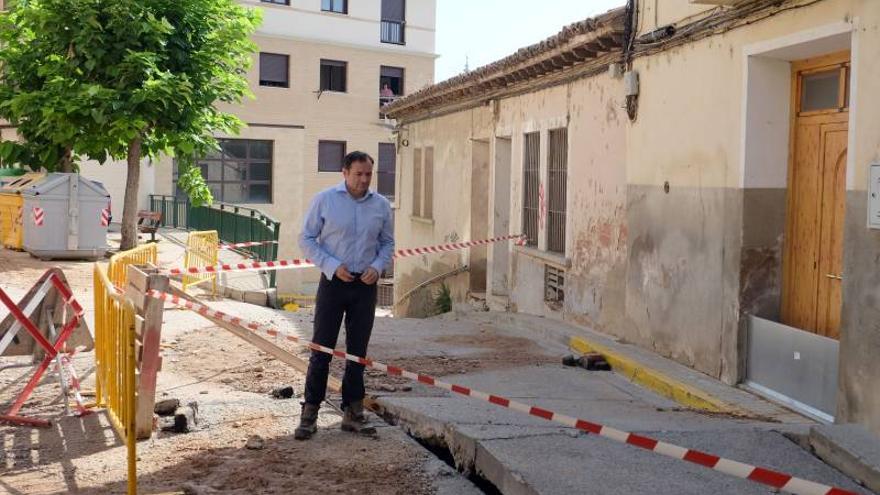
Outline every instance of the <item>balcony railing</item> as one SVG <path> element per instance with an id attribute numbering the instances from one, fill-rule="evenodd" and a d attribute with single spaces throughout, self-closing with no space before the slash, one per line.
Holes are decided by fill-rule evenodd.
<path id="1" fill-rule="evenodd" d="M 405 39 L 404 35 L 405 27 L 405 22 L 401 21 L 381 20 L 381 42 L 385 43 L 400 44 L 405 44 Z"/>
<path id="2" fill-rule="evenodd" d="M 384 111 L 384 107 L 389 104 L 403 97 L 402 96 L 398 96 L 380 96 L 379 98 L 380 112 L 379 117 L 384 120 L 389 118 Z"/>

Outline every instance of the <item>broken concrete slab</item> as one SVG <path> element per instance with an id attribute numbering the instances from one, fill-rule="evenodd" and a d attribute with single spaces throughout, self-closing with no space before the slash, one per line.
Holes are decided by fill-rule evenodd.
<path id="1" fill-rule="evenodd" d="M 729 493 L 762 495 L 768 493 L 768 487 L 618 443 L 593 435 L 576 438 L 556 434 L 533 437 L 479 441 L 476 454 L 478 473 L 491 481 L 504 493 L 556 494 L 577 493 L 595 494 L 626 493 L 678 494 L 683 493 Z M 770 466 L 810 479 L 817 479 L 865 494 L 870 493 L 777 434 L 732 432 L 682 432 L 675 434 L 652 433 L 652 435 L 674 443 L 695 447 L 710 445 L 718 453 L 744 461 Z"/>
<path id="2" fill-rule="evenodd" d="M 821 425 L 811 428 L 809 436 L 810 445 L 818 456 L 844 473 L 858 480 L 874 491 L 880 492 L 880 439 L 873 435 L 862 426 L 855 424 L 842 424 L 838 425 Z"/>
<path id="3" fill-rule="evenodd" d="M 525 494 L 566 493 L 700 493 L 705 492 L 759 494 L 767 493 L 766 487 L 550 422 L 449 393 L 445 396 L 387 396 L 376 399 L 381 414 L 416 438 L 449 451 L 460 470 L 486 478 L 504 493 Z M 557 365 L 543 365 L 455 376 L 456 383 L 555 411 L 745 462 L 755 463 L 824 483 L 840 485 L 861 494 L 856 484 L 784 436 L 806 434 L 809 426 L 730 417 L 680 409 L 676 403 L 643 390 L 615 373 L 587 373 Z"/>

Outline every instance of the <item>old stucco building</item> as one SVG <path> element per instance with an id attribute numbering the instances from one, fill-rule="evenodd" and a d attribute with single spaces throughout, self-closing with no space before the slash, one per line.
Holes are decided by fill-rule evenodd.
<path id="1" fill-rule="evenodd" d="M 430 312 L 438 278 L 446 282 L 457 301 L 484 297 L 490 308 L 548 316 L 596 329 L 659 352 L 730 384 L 740 383 L 819 419 L 860 423 L 880 434 L 880 369 L 872 358 L 880 349 L 880 207 L 869 191 L 880 193 L 880 123 L 875 114 L 880 105 L 880 3 L 861 0 L 756 0 L 721 2 L 638 0 L 628 6 L 567 27 L 556 36 L 488 66 L 425 89 L 392 105 L 391 114 L 399 121 L 397 244 L 411 246 L 518 233 L 529 235 L 529 246 L 497 245 L 444 256 L 400 261 L 395 272 L 398 313 L 418 316 Z"/>

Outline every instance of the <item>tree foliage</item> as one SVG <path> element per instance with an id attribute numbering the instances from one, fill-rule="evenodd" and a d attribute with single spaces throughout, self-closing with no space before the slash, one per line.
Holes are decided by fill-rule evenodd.
<path id="1" fill-rule="evenodd" d="M 235 104 L 250 93 L 246 74 L 256 47 L 249 38 L 261 21 L 260 12 L 237 4 L 235 0 L 19 0 L 0 17 L 0 64 L 4 68 L 0 82 L 0 115 L 16 127 L 22 142 L 0 144 L 0 159 L 55 170 L 86 157 L 103 163 L 109 159 L 128 159 L 130 169 L 143 156 L 156 157 L 163 154 L 177 157 L 183 171 L 185 189 L 198 201 L 211 201 L 205 183 L 189 171 L 193 158 L 217 149 L 215 134 L 235 134 L 243 122 L 217 105 Z M 128 213 L 127 202 L 123 222 L 134 219 L 134 212 Z"/>

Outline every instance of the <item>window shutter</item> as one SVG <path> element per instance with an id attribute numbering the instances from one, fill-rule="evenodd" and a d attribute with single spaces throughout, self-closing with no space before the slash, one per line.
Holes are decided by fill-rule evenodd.
<path id="1" fill-rule="evenodd" d="M 288 84 L 288 55 L 265 53 L 260 53 L 260 82 L 264 81 L 286 85 Z"/>
<path id="2" fill-rule="evenodd" d="M 380 73 L 381 77 L 399 78 L 403 78 L 404 70 L 403 68 L 385 66 L 381 66 Z"/>
<path id="3" fill-rule="evenodd" d="M 394 21 L 401 22 L 405 22 L 405 5 L 404 0 L 382 0 L 382 20 Z"/>
<path id="4" fill-rule="evenodd" d="M 346 142 L 336 141 L 319 141 L 318 160 L 318 170 L 324 172 L 337 172 L 342 170 L 342 163 L 344 158 Z"/>

